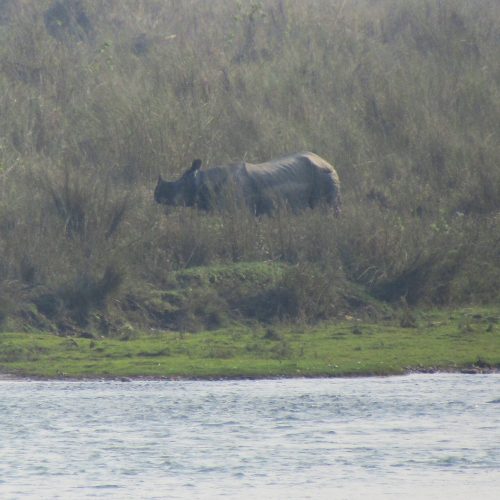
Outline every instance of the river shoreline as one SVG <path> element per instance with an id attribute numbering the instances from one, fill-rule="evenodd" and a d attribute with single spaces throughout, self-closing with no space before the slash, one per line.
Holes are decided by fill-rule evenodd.
<path id="1" fill-rule="evenodd" d="M 205 381 L 209 382 L 228 381 L 250 381 L 273 380 L 304 379 L 345 379 L 368 378 L 384 378 L 403 377 L 418 374 L 439 374 L 446 375 L 450 374 L 465 375 L 487 375 L 500 374 L 500 368 L 481 368 L 473 366 L 459 369 L 429 369 L 417 370 L 411 369 L 402 373 L 390 373 L 384 374 L 362 373 L 339 375 L 309 375 L 305 374 L 301 375 L 255 376 L 230 376 L 208 377 L 170 376 L 100 376 L 102 375 L 90 376 L 86 375 L 81 377 L 61 375 L 50 377 L 26 375 L 19 375 L 11 373 L 0 373 L 0 382 L 5 381 L 35 381 L 48 382 L 55 381 L 76 382 L 89 381 L 93 382 L 97 381 L 106 382 L 112 381 L 119 382 L 123 382 L 176 381 Z"/>

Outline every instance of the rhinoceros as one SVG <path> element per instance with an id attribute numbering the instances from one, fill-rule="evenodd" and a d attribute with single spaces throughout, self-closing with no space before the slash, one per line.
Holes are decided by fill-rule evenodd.
<path id="1" fill-rule="evenodd" d="M 331 206 L 338 215 L 341 205 L 339 176 L 333 166 L 314 153 L 302 152 L 258 164 L 243 162 L 201 170 L 202 162 L 198 159 L 193 161 L 192 166 L 177 181 L 164 181 L 160 174 L 154 193 L 154 200 L 162 205 L 195 207 L 203 211 L 226 210 L 236 207 L 246 207 L 256 215 L 270 214 L 280 207 L 287 206 L 295 213 L 303 209 L 322 205 Z"/>

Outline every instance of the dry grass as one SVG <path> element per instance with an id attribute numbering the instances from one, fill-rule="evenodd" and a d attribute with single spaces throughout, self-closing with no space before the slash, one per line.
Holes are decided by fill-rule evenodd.
<path id="1" fill-rule="evenodd" d="M 171 272 L 187 267 L 246 261 L 278 261 L 300 266 L 288 279 L 297 318 L 335 315 L 339 283 L 357 283 L 375 297 L 392 302 L 445 304 L 498 299 L 500 231 L 500 62 L 498 55 L 500 8 L 496 1 L 382 1 L 259 0 L 243 3 L 220 0 L 52 1 L 6 0 L 0 6 L 0 297 L 15 285 L 25 299 L 81 288 L 85 297 L 102 286 L 98 301 L 84 299 L 83 315 L 106 302 L 104 295 L 116 296 L 143 282 L 167 287 Z M 257 161 L 303 149 L 315 151 L 336 165 L 343 183 L 344 213 L 340 220 L 315 212 L 255 220 L 243 212 L 209 216 L 184 209 L 166 217 L 151 199 L 158 172 L 174 178 L 198 156 L 210 165 L 238 159 Z M 3 299 L 0 312 L 4 317 L 16 308 Z"/>

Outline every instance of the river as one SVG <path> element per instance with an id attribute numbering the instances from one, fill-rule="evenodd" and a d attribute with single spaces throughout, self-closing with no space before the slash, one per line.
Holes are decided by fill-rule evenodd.
<path id="1" fill-rule="evenodd" d="M 0 499 L 67 499 L 94 498 L 127 499 L 259 498 L 264 499 L 459 499 L 496 499 L 500 490 L 500 375 L 418 374 L 399 377 L 334 379 L 291 379 L 248 381 L 68 381 L 0 380 Z"/>

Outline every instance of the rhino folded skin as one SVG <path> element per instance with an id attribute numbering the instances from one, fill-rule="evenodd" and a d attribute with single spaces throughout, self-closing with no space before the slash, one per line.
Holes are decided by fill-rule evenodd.
<path id="1" fill-rule="evenodd" d="M 219 210 L 224 211 L 245 207 L 249 209 L 256 215 L 272 214 L 276 210 L 285 206 L 294 212 L 325 205 L 333 208 L 336 214 L 340 213 L 341 206 L 340 185 L 338 174 L 332 165 L 315 153 L 305 152 L 295 154 L 258 164 L 243 162 L 228 165 L 216 166 L 203 170 L 201 160 L 194 160 L 192 166 L 177 181 L 165 181 L 160 174 L 154 193 L 154 198 L 158 203 L 168 206 L 182 206 L 193 207 L 205 211 Z"/>

